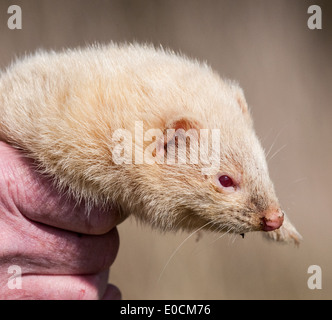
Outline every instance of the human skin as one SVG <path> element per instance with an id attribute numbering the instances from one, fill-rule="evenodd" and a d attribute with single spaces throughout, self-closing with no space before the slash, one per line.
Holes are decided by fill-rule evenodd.
<path id="1" fill-rule="evenodd" d="M 32 161 L 22 155 L 20 151 L 0 141 L 0 299 L 121 299 L 121 293 L 115 286 L 108 284 L 109 269 L 115 259 L 119 246 L 119 238 L 116 226 L 120 221 L 118 210 L 114 208 L 99 208 L 93 207 L 89 213 L 84 203 L 78 205 L 68 194 L 60 194 L 53 186 L 49 179 L 38 174 Z M 7 269 L 14 265 L 20 266 L 22 273 L 22 289 L 10 289 L 8 283 L 13 275 Z"/>

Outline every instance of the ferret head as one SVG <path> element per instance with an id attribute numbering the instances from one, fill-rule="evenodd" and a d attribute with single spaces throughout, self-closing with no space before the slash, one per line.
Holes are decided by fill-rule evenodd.
<path id="1" fill-rule="evenodd" d="M 202 228 L 215 231 L 242 233 L 253 231 L 270 231 L 280 228 L 283 222 L 283 214 L 270 179 L 264 152 L 254 131 L 251 117 L 242 91 L 236 84 L 229 82 L 222 82 L 219 96 L 213 95 L 210 100 L 206 98 L 201 100 L 202 92 L 197 92 L 197 96 L 194 100 L 209 104 L 196 109 L 196 112 L 190 112 L 190 105 L 187 112 L 170 112 L 162 126 L 164 134 L 162 139 L 157 142 L 156 153 L 163 161 L 151 166 L 137 165 L 136 177 L 139 182 L 136 189 L 139 193 L 146 219 L 165 230 L 183 229 L 192 230 Z M 204 142 L 208 149 L 204 163 L 202 145 L 205 132 L 209 135 L 208 143 Z M 186 147 L 185 161 L 179 161 L 180 157 L 179 153 L 180 145 Z M 195 152 L 195 147 L 198 152 L 198 162 L 194 163 L 190 161 L 191 152 Z M 175 151 L 176 163 L 170 164 L 167 160 L 172 159 L 169 154 Z M 218 135 L 213 143 L 213 134 Z M 204 110 L 200 114 L 198 110 Z M 216 152 L 219 147 L 220 151 Z"/>

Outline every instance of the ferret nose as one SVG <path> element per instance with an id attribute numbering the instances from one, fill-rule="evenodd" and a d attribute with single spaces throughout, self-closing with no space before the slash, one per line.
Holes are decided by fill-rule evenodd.
<path id="1" fill-rule="evenodd" d="M 272 231 L 277 229 L 281 227 L 283 223 L 284 219 L 284 215 L 282 211 L 280 210 L 273 210 L 265 213 L 262 219 L 262 227 L 264 231 Z"/>

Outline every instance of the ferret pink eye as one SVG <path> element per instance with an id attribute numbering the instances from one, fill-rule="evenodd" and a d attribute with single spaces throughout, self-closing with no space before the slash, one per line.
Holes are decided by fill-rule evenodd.
<path id="1" fill-rule="evenodd" d="M 222 186 L 226 188 L 233 187 L 235 186 L 233 185 L 235 185 L 233 181 L 230 177 L 226 175 L 223 175 L 219 177 L 219 181 Z"/>

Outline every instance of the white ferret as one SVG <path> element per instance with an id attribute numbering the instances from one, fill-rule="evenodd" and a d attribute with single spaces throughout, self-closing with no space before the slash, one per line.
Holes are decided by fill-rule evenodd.
<path id="1" fill-rule="evenodd" d="M 117 204 L 124 216 L 133 215 L 165 231 L 181 229 L 189 230 L 204 229 L 242 234 L 252 231 L 265 230 L 274 240 L 298 242 L 301 237 L 281 209 L 268 173 L 264 152 L 255 134 L 250 114 L 241 88 L 233 82 L 222 79 L 206 65 L 169 51 L 148 46 L 111 44 L 106 46 L 97 46 L 60 52 L 39 52 L 32 56 L 19 60 L 0 75 L 0 139 L 20 148 L 38 163 L 38 169 L 52 177 L 59 188 L 69 190 L 77 199 L 99 204 Z M 186 149 L 185 160 L 202 142 L 203 132 L 221 133 L 214 144 L 208 139 L 209 157 L 194 162 L 182 161 L 180 155 L 171 164 L 166 160 L 171 151 L 179 149 L 181 140 L 187 148 L 196 140 L 196 147 Z M 211 174 L 203 173 L 214 150 L 218 151 L 218 168 Z M 141 156 L 147 154 L 151 151 L 149 161 Z M 185 134 L 191 130 L 198 133 L 191 136 Z"/>

